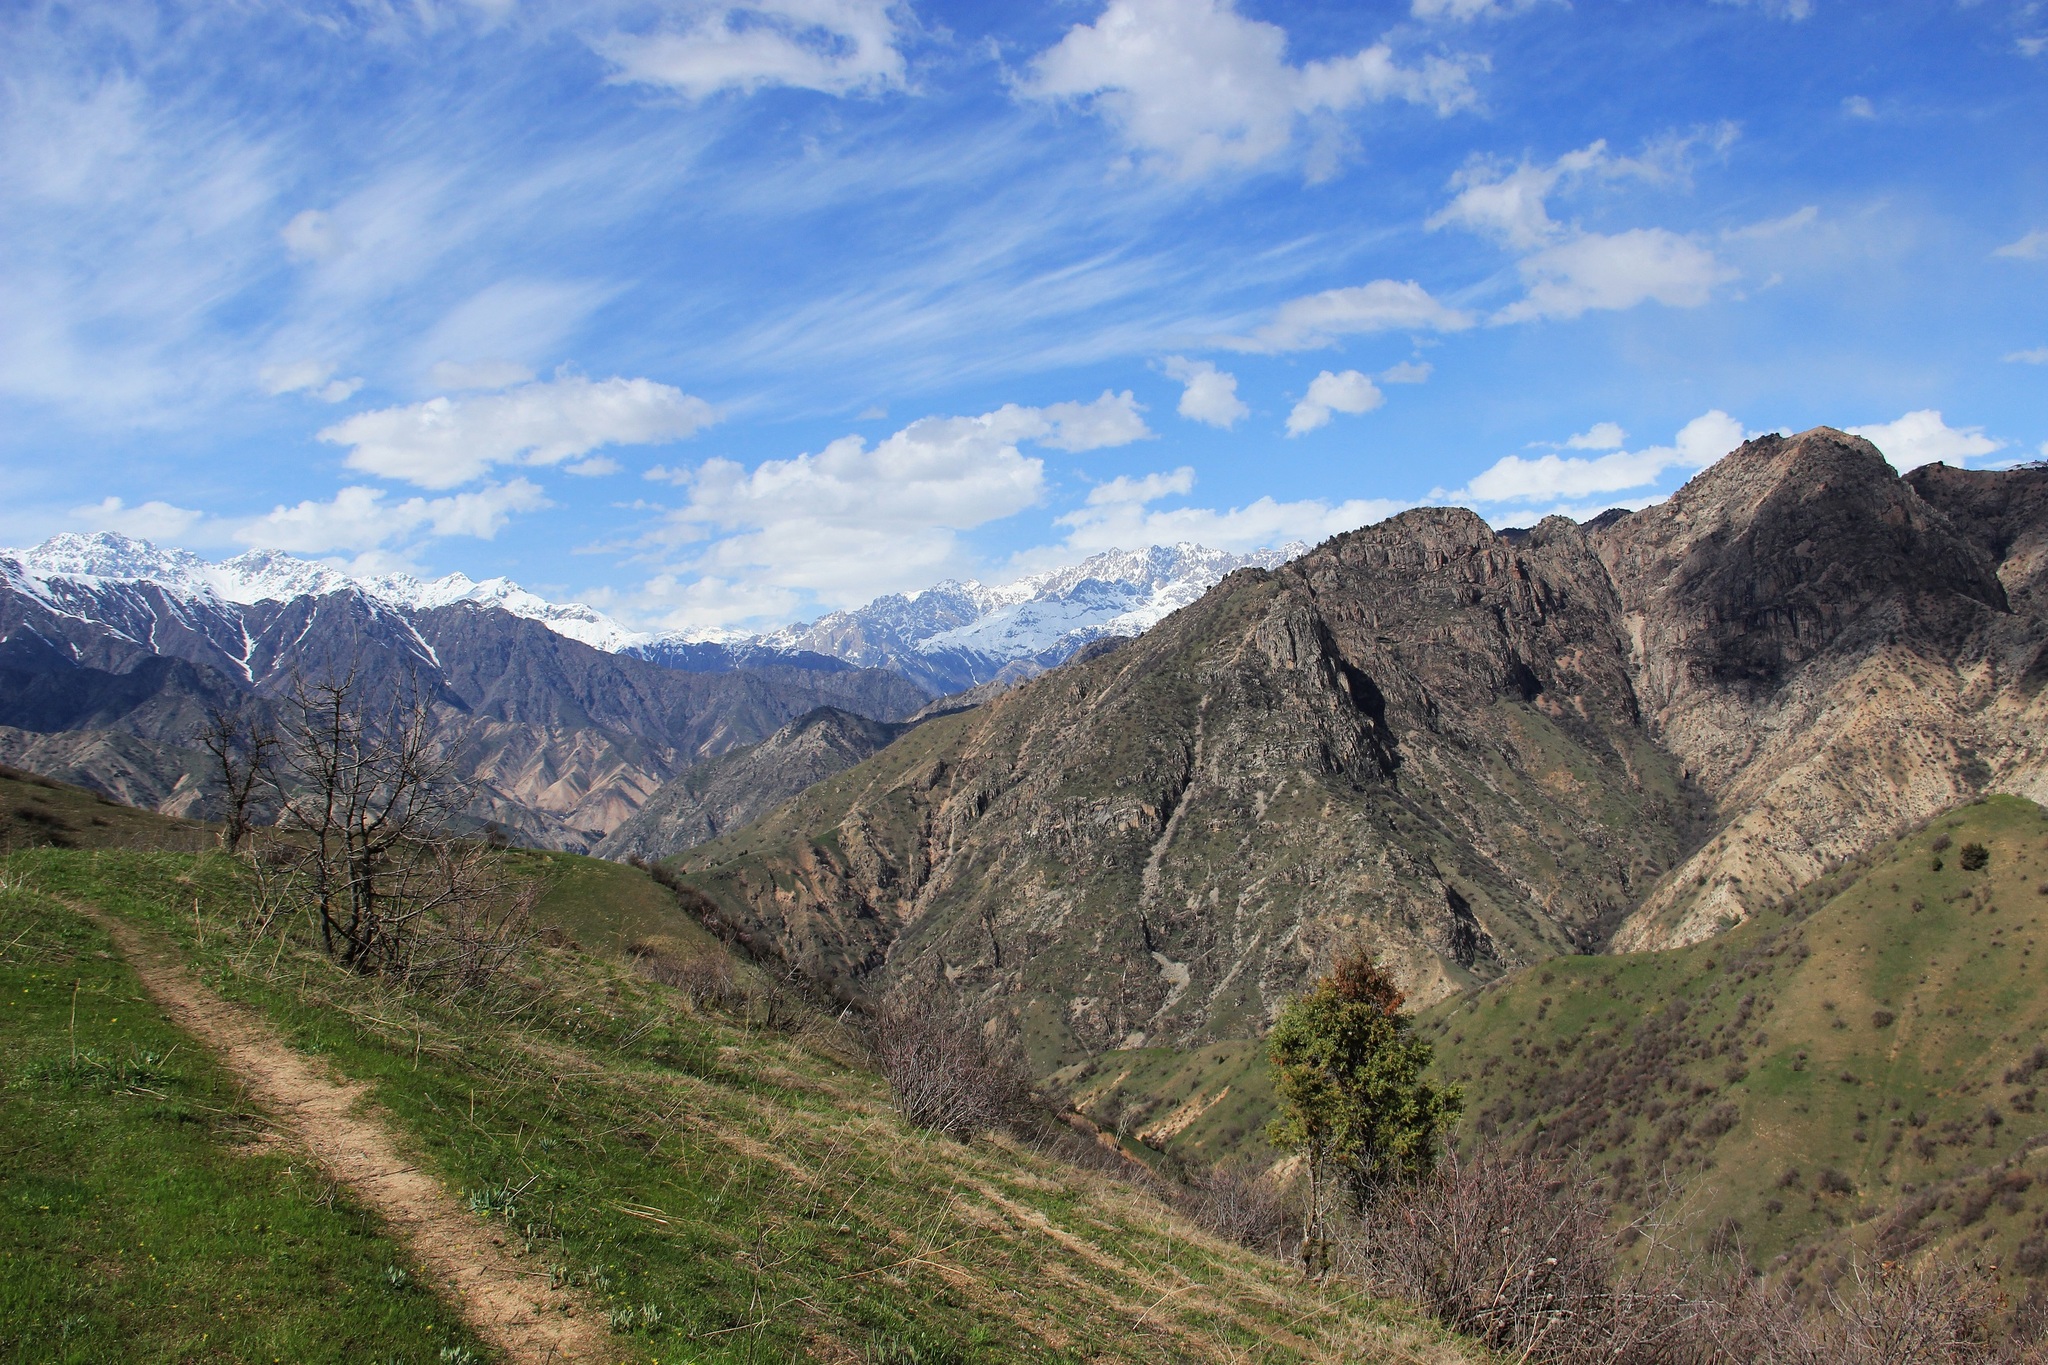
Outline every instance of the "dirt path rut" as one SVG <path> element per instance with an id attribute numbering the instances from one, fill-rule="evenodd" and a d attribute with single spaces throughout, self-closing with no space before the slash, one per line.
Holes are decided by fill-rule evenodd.
<path id="1" fill-rule="evenodd" d="M 367 1086 L 336 1084 L 317 1064 L 291 1049 L 274 1030 L 246 1010 L 222 1000 L 193 979 L 176 956 L 99 907 L 73 900 L 66 902 L 109 934 L 167 1016 L 210 1048 L 290 1137 L 308 1150 L 328 1175 L 380 1215 L 426 1277 L 447 1292 L 476 1333 L 519 1365 L 562 1365 L 611 1359 L 606 1334 L 586 1304 L 546 1285 L 546 1277 L 403 1155 L 387 1123 L 362 1102 Z"/>

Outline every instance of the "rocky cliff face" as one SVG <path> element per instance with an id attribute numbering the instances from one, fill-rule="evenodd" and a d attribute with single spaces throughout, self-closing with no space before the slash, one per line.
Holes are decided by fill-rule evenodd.
<path id="1" fill-rule="evenodd" d="M 1428 508 L 1337 540 L 1277 571 L 1243 570 L 1130 646 L 1027 683 L 977 710 L 932 721 L 861 765 L 683 861 L 693 880 L 814 972 L 850 981 L 927 966 L 1018 1010 L 1040 1062 L 1119 1045 L 1256 1031 L 1336 941 L 1364 936 L 1396 960 L 1405 983 L 1426 999 L 1532 958 L 1597 948 L 1653 882 L 1679 860 L 1703 803 L 1640 724 L 1614 589 L 1579 529 L 1555 520 L 1517 544 L 1496 536 L 1469 512 Z"/>
<path id="2" fill-rule="evenodd" d="M 1241 571 L 1128 647 L 1021 685 L 977 710 L 929 722 L 872 758 L 682 860 L 691 880 L 813 972 L 865 987 L 902 972 L 937 969 L 1020 1021 L 1041 1065 L 1112 1046 L 1253 1034 L 1338 940 L 1370 942 L 1421 1000 L 1549 954 L 1683 943 L 1717 931 L 1832 863 L 1985 786 L 2033 795 L 2045 783 L 2039 698 L 2045 633 L 2032 596 L 2048 547 L 2044 475 L 1923 471 L 1901 480 L 1867 442 L 1821 429 L 1748 443 L 1653 510 L 1498 537 L 1468 512 L 1426 508 L 1335 539 L 1281 569 Z"/>
<path id="3" fill-rule="evenodd" d="M 1631 670 L 1653 734 L 1715 799 L 1724 819 L 1715 837 L 1651 895 L 1614 940 L 1623 951 L 1695 942 L 1743 919 L 1838 861 L 1986 787 L 2033 793 L 2042 769 L 2033 744 L 2041 721 L 2019 682 L 2041 639 L 2041 617 L 2031 609 L 2016 611 L 1999 574 L 2005 551 L 2024 533 L 1968 508 L 1972 498 L 2039 530 L 2041 505 L 2024 494 L 2041 476 L 1929 471 L 1899 479 L 1870 442 L 1823 429 L 1794 439 L 1764 437 L 1733 452 L 1664 504 L 1616 521 L 1591 537 L 1615 581 L 1631 640 Z"/>
<path id="4" fill-rule="evenodd" d="M 821 707 L 795 720 L 761 742 L 736 749 L 691 767 L 662 787 L 592 850 L 597 856 L 622 860 L 632 857 L 660 859 L 694 847 L 741 826 L 827 777 L 840 773 L 876 753 L 907 730 L 909 724 L 883 722 L 832 707 Z"/>

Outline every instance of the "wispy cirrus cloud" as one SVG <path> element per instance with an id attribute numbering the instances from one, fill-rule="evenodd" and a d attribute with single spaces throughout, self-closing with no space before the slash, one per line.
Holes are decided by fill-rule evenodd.
<path id="1" fill-rule="evenodd" d="M 750 92 L 766 87 L 788 87 L 837 96 L 872 94 L 905 88 L 906 62 L 900 46 L 904 33 L 898 18 L 908 10 L 896 0 L 744 0 L 713 6 L 684 27 L 663 27 L 641 34 L 614 32 L 593 40 L 592 48 L 614 65 L 616 81 L 669 88 L 699 101 L 724 91 Z"/>

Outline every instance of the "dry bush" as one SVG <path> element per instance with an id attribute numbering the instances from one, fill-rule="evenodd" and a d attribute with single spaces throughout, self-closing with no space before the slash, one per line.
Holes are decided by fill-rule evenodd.
<path id="1" fill-rule="evenodd" d="M 1213 1167 L 1207 1174 L 1190 1182 L 1190 1190 L 1181 1201 L 1192 1220 L 1216 1237 L 1281 1258 L 1288 1256 L 1298 1242 L 1302 1220 L 1299 1191 L 1253 1163 L 1225 1162 Z"/>
<path id="2" fill-rule="evenodd" d="M 1450 1152 L 1431 1176 L 1390 1187 L 1373 1200 L 1337 1247 L 1337 1265 L 1379 1293 L 1412 1301 L 1449 1327 L 1517 1360 L 1536 1362 L 1614 1361 L 1635 1365 L 1683 1365 L 1709 1359 L 1696 1326 L 1710 1309 L 1666 1256 L 1620 1257 L 1620 1239 L 1656 1230 L 1638 1222 L 1618 1234 L 1609 1218 L 1611 1207 L 1602 1183 L 1578 1161 L 1513 1153 L 1489 1144 L 1466 1158 Z"/>
<path id="3" fill-rule="evenodd" d="M 628 945 L 628 952 L 641 974 L 658 983 L 680 991 L 695 1009 L 714 1008 L 734 1012 L 744 1012 L 746 993 L 739 982 L 732 961 L 722 952 L 705 952 L 686 957 L 674 956 L 655 944 L 639 941 Z"/>
<path id="4" fill-rule="evenodd" d="M 937 983 L 905 983 L 882 1002 L 870 1024 L 870 1044 L 879 1067 L 894 1096 L 899 1113 L 913 1126 L 964 1139 L 989 1128 L 1008 1125 L 1029 1103 L 1030 1077 L 1011 1039 L 991 1035 L 957 996 Z"/>
<path id="5" fill-rule="evenodd" d="M 1917 1268 L 1900 1262 L 1856 1263 L 1814 1303 L 1802 1303 L 1787 1289 L 1750 1281 L 1726 1296 L 1707 1325 L 1719 1358 L 1761 1365 L 2012 1365 L 2048 1359 L 2036 1348 L 2002 1337 L 1998 1319 L 2003 1303 L 1994 1275 L 1944 1259 Z"/>

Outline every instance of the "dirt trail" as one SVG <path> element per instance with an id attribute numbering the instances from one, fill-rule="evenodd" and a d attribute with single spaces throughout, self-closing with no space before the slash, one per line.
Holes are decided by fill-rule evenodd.
<path id="1" fill-rule="evenodd" d="M 600 1362 L 615 1355 L 588 1305 L 547 1286 L 545 1276 L 403 1155 L 386 1122 L 361 1101 L 367 1086 L 336 1084 L 317 1064 L 291 1049 L 275 1031 L 244 1009 L 222 1000 L 193 979 L 176 957 L 122 921 L 90 904 L 69 899 L 69 904 L 107 932 L 172 1021 L 210 1047 L 292 1139 L 308 1149 L 328 1175 L 378 1213 L 430 1282 L 446 1290 L 476 1333 L 519 1365 L 566 1365 L 570 1362 Z"/>

